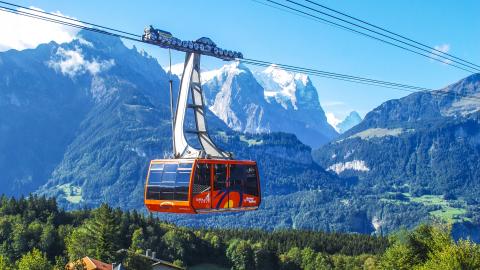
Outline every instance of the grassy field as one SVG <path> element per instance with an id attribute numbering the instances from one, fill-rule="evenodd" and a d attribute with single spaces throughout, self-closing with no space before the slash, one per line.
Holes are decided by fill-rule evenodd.
<path id="1" fill-rule="evenodd" d="M 430 212 L 431 215 L 435 216 L 447 221 L 454 221 L 469 220 L 466 218 L 462 218 L 462 216 L 466 214 L 466 210 L 467 209 L 450 207 L 448 205 L 448 207 L 438 210 Z"/>
<path id="2" fill-rule="evenodd" d="M 62 190 L 65 195 L 65 199 L 71 203 L 77 203 L 81 202 L 82 198 L 82 191 L 81 187 L 73 186 L 70 184 L 63 184 L 65 185 L 60 185 L 58 188 Z"/>
<path id="3" fill-rule="evenodd" d="M 243 135 L 241 135 L 240 138 L 241 141 L 248 143 L 249 146 L 259 145 L 263 144 L 263 141 L 261 140 L 252 139 L 248 139 Z"/>
<path id="4" fill-rule="evenodd" d="M 441 209 L 430 211 L 429 213 L 431 216 L 439 218 L 447 222 L 456 222 L 464 220 L 468 220 L 468 218 L 463 217 L 466 213 L 466 205 L 464 201 L 460 200 L 445 200 L 442 195 L 425 195 L 418 197 L 413 197 L 408 193 L 402 193 L 405 199 L 406 200 L 399 200 L 387 198 L 380 199 L 385 202 L 398 204 L 420 203 L 426 206 L 437 206 Z M 464 207 L 458 207 L 459 204 Z"/>

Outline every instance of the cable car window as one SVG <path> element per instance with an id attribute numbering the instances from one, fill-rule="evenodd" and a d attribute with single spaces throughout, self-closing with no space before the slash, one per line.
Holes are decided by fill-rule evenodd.
<path id="1" fill-rule="evenodd" d="M 192 163 L 180 163 L 178 167 L 178 169 L 191 169 L 192 167 Z"/>
<path id="2" fill-rule="evenodd" d="M 168 183 L 164 184 L 163 183 L 160 187 L 160 193 L 159 200 L 174 200 L 174 187 L 172 182 L 172 184 Z"/>
<path id="3" fill-rule="evenodd" d="M 163 174 L 164 164 L 152 164 L 150 170 L 148 182 L 147 195 L 146 194 L 147 199 L 158 200 L 160 200 L 161 187 L 160 186 L 162 183 L 162 178 Z"/>
<path id="4" fill-rule="evenodd" d="M 148 184 L 151 185 L 158 185 L 162 182 L 162 178 L 163 170 L 151 170 Z"/>
<path id="5" fill-rule="evenodd" d="M 190 176 L 192 167 L 192 163 L 180 163 L 178 167 L 175 185 L 175 191 L 174 200 L 188 201 L 188 195 L 190 180 Z"/>
<path id="6" fill-rule="evenodd" d="M 165 164 L 163 172 L 162 182 L 163 184 L 170 183 L 174 184 L 176 176 L 178 164 Z"/>
<path id="7" fill-rule="evenodd" d="M 210 165 L 208 164 L 200 164 L 202 163 L 198 164 L 197 165 L 194 178 L 193 190 L 193 194 L 194 196 L 207 191 L 210 190 L 210 176 L 211 178 Z"/>
<path id="8" fill-rule="evenodd" d="M 164 166 L 164 164 L 152 164 L 150 169 L 153 170 L 163 170 Z"/>
<path id="9" fill-rule="evenodd" d="M 147 194 L 147 199 L 158 200 L 174 200 L 174 192 L 177 164 L 152 164 L 150 169 L 150 173 L 148 181 Z"/>
<path id="10" fill-rule="evenodd" d="M 148 199 L 155 200 L 159 200 L 160 198 L 160 187 L 156 186 L 149 186 L 148 188 L 147 186 L 147 191 L 146 198 Z"/>
<path id="11" fill-rule="evenodd" d="M 257 170 L 256 166 L 248 165 L 245 166 L 246 170 L 246 183 L 244 192 L 247 194 L 255 196 L 259 196 L 258 183 Z"/>
<path id="12" fill-rule="evenodd" d="M 230 190 L 233 191 L 244 192 L 244 188 L 246 180 L 247 168 L 243 165 L 233 164 L 231 165 L 230 166 Z"/>
<path id="13" fill-rule="evenodd" d="M 214 190 L 224 190 L 228 187 L 226 185 L 227 183 L 227 166 L 224 164 L 215 164 L 214 186 Z"/>

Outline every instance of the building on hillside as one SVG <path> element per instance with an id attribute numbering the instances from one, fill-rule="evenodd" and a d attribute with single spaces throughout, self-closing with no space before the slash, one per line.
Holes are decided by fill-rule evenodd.
<path id="1" fill-rule="evenodd" d="M 77 269 L 78 266 L 83 265 L 83 269 L 86 270 L 125 270 L 125 268 L 120 264 L 114 264 L 116 263 L 111 264 L 105 263 L 101 261 L 86 256 L 80 260 L 73 262 L 68 263 L 65 268 L 67 270 L 73 270 Z"/>
<path id="2" fill-rule="evenodd" d="M 159 261 L 152 264 L 152 270 L 183 270 L 186 268 L 179 267 L 174 265 L 174 264 L 164 261 Z"/>

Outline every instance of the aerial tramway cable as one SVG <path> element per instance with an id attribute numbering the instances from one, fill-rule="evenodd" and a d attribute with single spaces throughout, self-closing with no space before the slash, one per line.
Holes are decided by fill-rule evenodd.
<path id="1" fill-rule="evenodd" d="M 352 16 L 339 11 L 328 7 L 311 0 L 304 0 L 310 3 L 323 8 L 341 15 L 354 20 L 375 28 L 403 39 L 424 47 L 436 52 L 439 53 L 446 55 L 461 61 L 472 65 L 480 68 L 480 65 L 475 64 L 466 60 L 455 56 L 443 51 L 439 50 L 434 47 L 429 46 L 423 43 L 419 42 L 400 34 L 398 34 L 385 28 L 378 26 L 361 19 Z"/>
<path id="2" fill-rule="evenodd" d="M 330 11 L 341 15 L 382 31 L 421 46 L 430 50 L 430 51 L 422 49 L 423 51 L 428 52 L 432 51 L 434 55 L 441 57 L 448 61 L 452 61 L 460 64 L 465 65 L 452 59 L 442 56 L 442 54 L 471 65 L 466 67 L 473 68 L 479 72 L 480 65 L 478 65 L 448 53 L 414 40 L 403 35 L 398 34 L 382 27 L 370 23 L 334 9 L 328 7 L 311 0 L 304 0 L 307 2 Z M 0 3 L 12 6 L 29 10 L 63 19 L 93 26 L 113 31 L 133 37 L 139 38 L 142 36 L 121 30 L 81 20 L 43 11 L 43 10 L 34 9 L 24 6 L 3 1 L 0 1 Z M 387 35 L 340 18 L 301 4 L 295 1 L 289 0 L 285 0 L 291 3 L 330 17 L 375 33 L 383 36 L 403 43 L 406 45 L 413 46 L 413 45 L 397 40 Z M 293 14 L 302 15 L 291 11 L 298 11 L 288 6 L 282 5 L 286 9 L 283 10 Z M 320 18 L 316 20 L 333 26 L 340 26 L 332 22 Z M 254 1 L 275 8 L 275 6 L 264 3 L 258 0 L 252 0 Z M 277 1 L 265 0 L 278 5 L 280 5 Z M 302 13 L 304 18 L 311 15 Z M 352 32 L 356 32 L 351 29 L 344 29 Z M 127 37 L 123 36 L 121 37 L 125 38 Z"/>
<path id="3" fill-rule="evenodd" d="M 289 71 L 308 74 L 310 75 L 361 84 L 371 85 L 379 87 L 404 91 L 410 92 L 423 91 L 429 91 L 433 95 L 451 95 L 457 97 L 462 97 L 466 99 L 476 100 L 480 100 L 480 98 L 464 95 L 459 93 L 455 93 L 439 90 L 431 91 L 434 89 L 431 89 L 383 81 L 376 80 L 354 76 L 318 70 L 289 65 L 277 64 L 271 62 L 252 59 L 238 59 L 246 64 L 265 67 L 268 65 L 274 65 Z M 0 11 L 2 11 L 46 21 L 53 23 L 60 24 L 85 30 L 107 35 L 114 36 L 137 42 L 151 44 L 132 36 L 140 36 L 116 29 L 114 31 L 121 33 L 128 33 L 130 36 L 110 32 L 103 29 L 115 29 L 96 24 L 66 17 L 61 15 L 42 12 L 49 15 L 54 15 L 59 18 L 64 19 L 70 19 L 77 22 L 103 28 L 98 29 L 82 25 L 55 19 L 36 14 L 18 10 L 3 6 L 0 6 Z M 0 1 L 0 3 L 11 5 L 35 12 L 41 12 L 39 10 L 8 3 L 9 2 Z"/>
<path id="4" fill-rule="evenodd" d="M 129 35 L 133 37 L 141 38 L 141 35 L 135 34 L 121 30 L 100 25 L 69 17 L 57 14 L 47 12 L 42 10 L 30 8 L 28 7 L 16 4 L 3 1 L 0 1 L 1 4 L 5 4 L 7 5 L 25 9 L 52 16 L 63 19 L 93 26 L 113 31 L 120 33 Z"/>
<path id="5" fill-rule="evenodd" d="M 304 8 L 318 13 L 340 21 L 354 26 L 367 31 L 400 43 L 431 54 L 435 55 L 436 57 L 440 57 L 445 59 L 445 61 L 450 61 L 475 70 L 480 71 L 477 67 L 466 64 L 450 58 L 437 53 L 436 49 L 430 48 L 428 50 L 412 44 L 401 40 L 397 38 L 389 36 L 378 31 L 370 29 L 361 25 L 338 17 L 321 11 L 317 9 L 304 5 L 292 0 L 285 0 L 288 2 Z"/>
<path id="6" fill-rule="evenodd" d="M 321 21 L 339 28 L 373 39 L 410 52 L 445 64 L 466 71 L 470 73 L 474 73 L 480 71 L 480 69 L 471 66 L 451 59 L 447 57 L 438 54 L 434 52 L 429 51 L 414 45 L 409 44 L 394 38 L 390 37 L 393 41 L 389 41 L 372 35 L 332 21 L 326 19 L 296 8 L 271 0 L 264 0 L 269 2 L 298 13 L 312 18 L 316 21 Z M 285 0 L 287 1 L 310 9 L 312 9 L 306 6 L 290 0 Z M 413 49 L 395 43 L 393 42 L 399 42 L 406 45 L 415 48 Z M 428 54 L 423 53 L 415 50 L 415 49 L 427 52 Z M 382 36 L 380 32 L 377 34 Z M 257 3 L 259 1 L 253 0 Z M 375 32 L 377 31 L 371 30 L 369 30 Z M 450 62 L 454 62 L 458 64 L 456 64 Z M 461 66 L 457 65 L 460 64 Z"/>
<path id="7" fill-rule="evenodd" d="M 437 90 L 413 86 L 399 84 L 381 81 L 358 77 L 353 77 L 358 79 L 350 78 L 353 76 L 331 73 L 324 73 L 316 71 L 309 71 L 308 69 L 291 67 L 279 64 L 268 62 L 260 61 L 262 62 L 245 60 L 239 60 L 242 62 L 251 65 L 263 67 L 271 67 L 293 72 L 297 73 L 301 73 L 314 76 L 349 82 L 366 85 L 369 85 L 378 87 L 392 89 L 412 93 L 416 93 L 421 91 L 426 92 L 432 95 L 437 96 L 446 96 L 461 97 L 466 100 L 469 100 L 478 102 L 480 101 L 480 97 L 464 95 L 459 93 L 451 92 L 444 90 Z"/>

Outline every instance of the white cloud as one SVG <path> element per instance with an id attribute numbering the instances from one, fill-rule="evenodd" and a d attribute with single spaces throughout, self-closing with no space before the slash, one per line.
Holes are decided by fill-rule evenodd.
<path id="1" fill-rule="evenodd" d="M 444 53 L 448 53 L 450 50 L 450 45 L 448 44 L 440 44 L 442 45 L 438 45 L 434 46 L 434 49 L 440 51 Z"/>
<path id="2" fill-rule="evenodd" d="M 114 59 L 106 60 L 98 60 L 94 59 L 90 61 L 85 59 L 80 48 L 75 48 L 75 50 L 66 50 L 60 47 L 57 51 L 54 57 L 48 62 L 48 66 L 63 74 L 73 78 L 77 75 L 83 74 L 87 72 L 91 74 L 91 75 L 95 75 L 100 72 L 108 69 L 115 65 Z"/>
<path id="3" fill-rule="evenodd" d="M 79 29 L 49 22 L 37 19 L 5 12 L 1 12 L 0 21 L 0 38 L 0 51 L 5 51 L 11 49 L 22 50 L 35 47 L 42 43 L 47 43 L 51 41 L 55 41 L 58 43 L 68 42 L 74 39 L 79 30 Z M 32 13 L 53 18 L 53 19 L 66 21 L 60 18 L 38 12 L 34 12 L 20 8 L 18 10 Z M 63 15 L 58 11 L 53 14 Z M 40 11 L 41 9 L 30 7 Z"/>
<path id="4" fill-rule="evenodd" d="M 443 63 L 447 64 L 452 63 L 452 61 L 441 57 L 439 56 L 444 56 L 442 53 L 447 53 L 450 51 L 451 46 L 448 44 L 442 44 L 434 46 L 434 49 L 437 51 L 432 50 L 432 56 L 437 59 L 441 60 Z M 443 52 L 441 53 L 439 52 Z"/>

